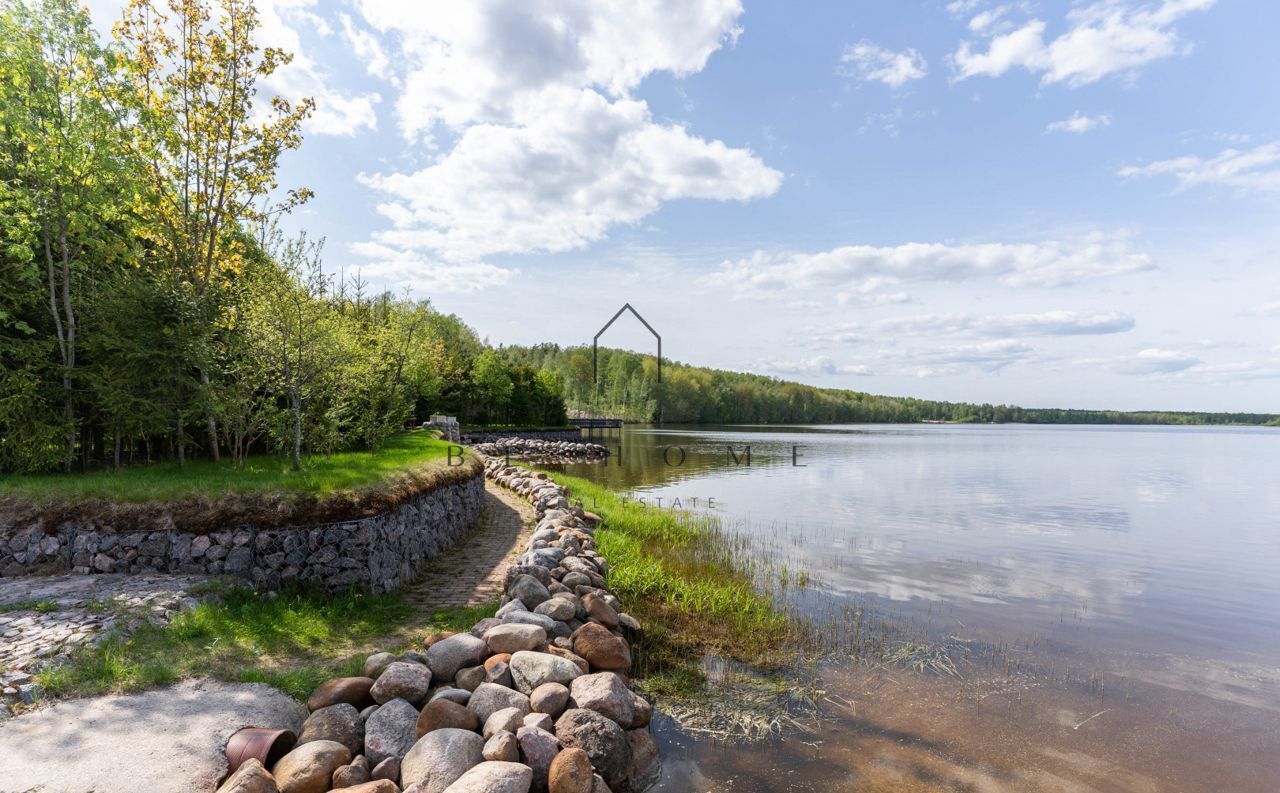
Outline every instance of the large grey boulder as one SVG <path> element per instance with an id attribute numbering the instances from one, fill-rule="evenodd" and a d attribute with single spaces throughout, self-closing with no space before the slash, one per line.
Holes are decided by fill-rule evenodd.
<path id="1" fill-rule="evenodd" d="M 483 761 L 484 740 L 477 733 L 453 728 L 444 728 L 425 734 L 405 756 L 401 763 L 401 786 L 408 788 L 421 782 L 425 788 L 424 793 L 441 793 L 466 772 Z"/>
<path id="2" fill-rule="evenodd" d="M 298 745 L 320 740 L 335 741 L 347 747 L 353 755 L 360 754 L 364 736 L 364 725 L 359 713 L 353 705 L 345 702 L 317 709 L 307 717 L 297 741 Z"/>
<path id="3" fill-rule="evenodd" d="M 529 793 L 534 771 L 524 764 L 512 762 L 490 761 L 480 763 L 469 770 L 447 788 L 445 793 Z"/>
<path id="4" fill-rule="evenodd" d="M 506 708 L 514 708 L 519 710 L 522 715 L 531 712 L 528 696 L 520 692 L 492 683 L 481 683 L 472 694 L 466 706 L 475 712 L 481 724 L 485 723 L 493 713 Z"/>
<path id="5" fill-rule="evenodd" d="M 574 708 L 566 711 L 556 722 L 555 733 L 562 746 L 580 748 L 586 752 L 593 766 L 611 788 L 622 789 L 631 760 L 630 746 L 626 734 L 620 726 L 597 712 L 581 708 Z"/>
<path id="6" fill-rule="evenodd" d="M 397 661 L 389 664 L 376 680 L 370 692 L 375 702 L 382 704 L 396 698 L 404 699 L 415 706 L 421 704 L 428 694 L 433 673 L 428 667 L 413 662 Z"/>
<path id="7" fill-rule="evenodd" d="M 340 767 L 349 763 L 352 758 L 351 751 L 341 744 L 333 741 L 317 740 L 298 746 L 277 761 L 271 772 L 281 793 L 324 793 L 329 790 L 333 772 Z"/>
<path id="8" fill-rule="evenodd" d="M 502 621 L 505 624 L 522 624 L 540 627 L 545 631 L 549 633 L 555 631 L 559 623 L 555 620 L 548 616 L 534 612 L 526 611 L 518 611 L 507 615 Z"/>
<path id="9" fill-rule="evenodd" d="M 388 758 L 402 758 L 413 746 L 417 738 L 416 725 L 419 713 L 408 701 L 401 699 L 393 699 L 377 708 L 365 721 L 365 755 L 371 766 L 376 766 Z"/>
<path id="10" fill-rule="evenodd" d="M 545 585 L 531 575 L 520 575 L 512 581 L 507 590 L 509 596 L 520 600 L 526 608 L 533 609 L 550 598 L 550 593 Z"/>
<path id="11" fill-rule="evenodd" d="M 534 791 L 545 791 L 547 787 L 549 770 L 554 759 L 560 748 L 558 741 L 554 735 L 540 728 L 523 726 L 516 733 L 522 761 L 533 770 L 533 783 L 532 787 Z"/>
<path id="12" fill-rule="evenodd" d="M 631 756 L 626 774 L 631 793 L 640 793 L 657 782 L 660 776 L 661 768 L 659 747 L 651 734 L 642 728 L 626 732 Z"/>
<path id="13" fill-rule="evenodd" d="M 556 683 L 567 684 L 581 675 L 582 671 L 569 660 L 547 653 L 521 651 L 513 654 L 509 665 L 517 690 L 527 695 L 539 686 L 548 683 Z"/>
<path id="14" fill-rule="evenodd" d="M 434 643 L 427 651 L 426 656 L 431 673 L 440 681 L 452 680 L 459 669 L 478 665 L 489 655 L 485 641 L 468 633 L 459 633 Z"/>
<path id="15" fill-rule="evenodd" d="M 571 696 L 577 707 L 592 710 L 603 715 L 624 728 L 630 728 L 635 721 L 635 696 L 621 677 L 613 672 L 603 672 L 587 675 L 583 675 L 573 680 L 570 686 Z"/>
<path id="16" fill-rule="evenodd" d="M 545 629 L 541 626 L 530 624 L 511 623 L 498 625 L 490 628 L 485 632 L 483 637 L 490 651 L 496 654 L 501 653 L 513 653 L 524 650 L 533 650 L 547 643 L 547 634 Z"/>

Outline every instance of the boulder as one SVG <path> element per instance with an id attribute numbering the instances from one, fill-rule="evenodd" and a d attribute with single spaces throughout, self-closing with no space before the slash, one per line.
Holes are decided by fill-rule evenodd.
<path id="1" fill-rule="evenodd" d="M 416 725 L 419 713 L 411 704 L 402 699 L 394 699 L 379 707 L 365 722 L 365 754 L 370 764 L 377 766 L 384 760 L 390 758 L 402 758 L 412 747 L 417 739 Z"/>
<path id="2" fill-rule="evenodd" d="M 350 750 L 343 745 L 334 741 L 318 740 L 296 747 L 277 762 L 272 770 L 272 774 L 281 793 L 325 793 L 329 790 L 333 773 L 338 768 L 349 763 L 352 758 Z"/>
<path id="3" fill-rule="evenodd" d="M 579 748 L 586 752 L 593 767 L 610 787 L 620 789 L 626 778 L 626 772 L 630 762 L 630 747 L 626 734 L 620 726 L 595 711 L 581 708 L 573 708 L 566 711 L 556 722 L 555 733 L 562 746 Z"/>
<path id="4" fill-rule="evenodd" d="M 360 753 L 363 745 L 364 725 L 359 713 L 353 705 L 344 702 L 321 708 L 312 712 L 305 720 L 297 740 L 297 746 L 319 740 L 335 741 L 347 747 L 353 755 Z"/>
<path id="5" fill-rule="evenodd" d="M 573 651 L 587 661 L 594 670 L 626 671 L 631 665 L 631 657 L 628 644 L 623 638 L 615 635 L 602 625 L 595 623 L 587 623 L 573 633 Z"/>
<path id="6" fill-rule="evenodd" d="M 530 625 L 543 628 L 543 630 L 549 633 L 554 632 L 561 623 L 545 615 L 527 611 L 521 611 L 510 614 L 502 619 L 504 624 L 519 624 Z"/>
<path id="7" fill-rule="evenodd" d="M 635 717 L 630 725 L 623 725 L 625 729 L 635 729 L 645 727 L 651 722 L 652 716 L 652 706 L 648 701 L 638 694 L 634 694 L 634 701 Z"/>
<path id="8" fill-rule="evenodd" d="M 632 727 L 635 720 L 635 696 L 623 679 L 614 672 L 602 672 L 581 676 L 573 680 L 570 687 L 572 698 L 578 708 L 590 709 L 610 719 L 625 729 Z"/>
<path id="9" fill-rule="evenodd" d="M 401 783 L 405 788 L 421 783 L 425 793 L 441 793 L 472 767 L 482 762 L 483 740 L 478 734 L 460 729 L 445 728 L 426 733 L 401 760 Z"/>
<path id="10" fill-rule="evenodd" d="M 515 578 L 507 588 L 507 592 L 510 597 L 520 600 L 527 609 L 532 609 L 551 598 L 550 593 L 545 585 L 532 575 L 524 574 Z"/>
<path id="11" fill-rule="evenodd" d="M 470 691 L 474 691 L 481 683 L 485 682 L 488 676 L 485 666 L 473 666 L 460 669 L 455 675 L 455 684 L 462 689 Z"/>
<path id="12" fill-rule="evenodd" d="M 581 670 L 570 661 L 549 653 L 522 651 L 513 654 L 509 664 L 516 687 L 521 693 L 528 694 L 541 685 L 551 682 L 566 684 L 581 675 Z"/>
<path id="13" fill-rule="evenodd" d="M 589 593 L 581 599 L 589 617 L 596 620 L 611 629 L 619 626 L 619 617 L 617 612 L 600 596 L 595 593 Z"/>
<path id="14" fill-rule="evenodd" d="M 496 664 L 509 664 L 511 653 L 496 653 L 485 660 L 483 664 L 486 670 L 490 669 Z"/>
<path id="15" fill-rule="evenodd" d="M 388 780 L 398 784 L 400 775 L 400 759 L 397 757 L 388 757 L 377 764 L 372 770 L 370 774 L 371 780 Z"/>
<path id="16" fill-rule="evenodd" d="M 554 720 L 550 715 L 542 713 L 532 713 L 526 715 L 523 719 L 523 726 L 532 727 L 536 727 L 550 732 L 554 730 Z"/>
<path id="17" fill-rule="evenodd" d="M 581 749 L 574 747 L 565 749 L 558 754 L 551 764 L 548 781 L 549 793 L 591 793 L 594 773 L 588 755 Z"/>
<path id="18" fill-rule="evenodd" d="M 355 757 L 351 763 L 340 767 L 334 771 L 331 784 L 333 788 L 337 789 L 354 787 L 372 780 L 367 760 L 362 754 Z"/>
<path id="19" fill-rule="evenodd" d="M 490 628 L 503 624 L 503 620 L 496 617 L 485 618 L 476 623 L 469 632 L 474 636 L 483 638 L 485 634 Z"/>
<path id="20" fill-rule="evenodd" d="M 566 648 L 556 644 L 548 647 L 548 652 L 571 662 L 580 669 L 582 674 L 587 674 L 590 670 L 590 666 L 586 660 L 572 651 L 572 642 L 567 639 L 558 637 L 555 642 L 565 642 L 570 646 Z"/>
<path id="21" fill-rule="evenodd" d="M 559 716 L 566 708 L 570 695 L 570 689 L 562 684 L 553 682 L 540 685 L 533 690 L 530 695 L 530 706 L 534 712 L 547 714 L 554 718 Z"/>
<path id="22" fill-rule="evenodd" d="M 484 667 L 485 673 L 485 682 L 501 685 L 505 687 L 513 687 L 514 683 L 507 663 L 501 662 L 493 664 L 486 663 Z"/>
<path id="23" fill-rule="evenodd" d="M 522 763 L 490 761 L 481 763 L 471 768 L 446 789 L 447 793 L 528 793 L 532 784 L 533 771 Z"/>
<path id="24" fill-rule="evenodd" d="M 459 669 L 480 664 L 488 654 L 488 648 L 485 641 L 468 633 L 459 633 L 431 644 L 427 651 L 427 661 L 433 675 L 441 681 L 452 680 Z"/>
<path id="25" fill-rule="evenodd" d="M 349 787 L 341 788 L 341 793 L 400 793 L 399 787 L 394 783 L 388 780 L 375 780 Z"/>
<path id="26" fill-rule="evenodd" d="M 362 668 L 362 672 L 363 676 L 376 680 L 381 673 L 392 663 L 397 660 L 394 654 L 387 652 L 378 652 L 367 657 Z"/>
<path id="27" fill-rule="evenodd" d="M 486 740 L 482 752 L 484 759 L 488 761 L 498 761 L 515 762 L 519 761 L 519 745 L 514 732 L 500 731 L 493 734 Z"/>
<path id="28" fill-rule="evenodd" d="M 375 680 L 365 677 L 334 678 L 321 684 L 311 695 L 307 702 L 308 710 L 315 711 L 328 706 L 341 703 L 348 703 L 360 710 L 375 703 L 369 693 Z"/>
<path id="29" fill-rule="evenodd" d="M 461 705 L 466 705 L 470 698 L 471 692 L 467 690 L 453 687 L 445 687 L 436 690 L 429 698 L 429 702 L 439 699 L 446 699 Z"/>
<path id="30" fill-rule="evenodd" d="M 550 767 L 560 748 L 556 737 L 551 733 L 539 728 L 526 726 L 519 729 L 516 734 L 522 761 L 533 770 L 532 791 L 546 791 Z"/>
<path id="31" fill-rule="evenodd" d="M 593 775 L 592 793 L 613 793 L 602 777 L 598 773 Z"/>
<path id="32" fill-rule="evenodd" d="M 279 793 L 278 787 L 274 779 L 257 758 L 249 758 L 242 763 L 236 771 L 218 788 L 216 793 Z"/>
<path id="33" fill-rule="evenodd" d="M 437 729 L 452 728 L 474 731 L 478 725 L 478 718 L 475 712 L 464 706 L 446 699 L 438 699 L 428 704 L 421 712 L 417 720 L 416 732 L 418 737 Z"/>
<path id="34" fill-rule="evenodd" d="M 660 754 L 657 742 L 647 730 L 635 729 L 626 732 L 631 757 L 626 774 L 626 782 L 630 793 L 640 793 L 658 781 L 661 771 Z"/>
<path id="35" fill-rule="evenodd" d="M 485 721 L 482 734 L 487 739 L 500 732 L 510 732 L 514 734 L 523 725 L 524 712 L 514 707 L 508 707 L 495 712 Z"/>
<path id="36" fill-rule="evenodd" d="M 484 639 L 492 653 L 513 653 L 523 650 L 534 650 L 547 643 L 547 635 L 545 629 L 537 625 L 514 623 L 496 625 L 484 633 Z"/>
<path id="37" fill-rule="evenodd" d="M 393 699 L 400 698 L 416 706 L 425 700 L 430 688 L 432 673 L 428 667 L 412 662 L 396 661 L 389 664 L 375 682 L 370 693 L 376 703 L 383 704 Z"/>
<path id="38" fill-rule="evenodd" d="M 517 691 L 490 683 L 482 683 L 472 694 L 467 707 L 474 711 L 481 723 L 486 722 L 491 715 L 497 711 L 506 708 L 517 708 L 522 714 L 530 712 L 529 697 Z"/>
<path id="39" fill-rule="evenodd" d="M 575 604 L 570 599 L 559 597 L 554 597 L 540 604 L 534 609 L 535 613 L 544 615 L 559 621 L 568 621 L 576 615 L 577 610 Z"/>

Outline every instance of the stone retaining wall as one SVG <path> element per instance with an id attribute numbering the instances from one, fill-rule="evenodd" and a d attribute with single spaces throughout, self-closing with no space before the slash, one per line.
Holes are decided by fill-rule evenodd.
<path id="1" fill-rule="evenodd" d="M 484 475 L 479 471 L 471 478 L 428 491 L 378 515 L 320 525 L 261 528 L 252 525 L 201 534 L 174 529 L 128 532 L 68 522 L 50 532 L 38 526 L 0 526 L 0 577 L 69 571 L 78 574 L 169 572 L 233 576 L 260 590 L 271 591 L 292 582 L 338 592 L 351 586 L 381 594 L 414 580 L 424 564 L 454 544 L 478 518 L 484 502 Z"/>
<path id="2" fill-rule="evenodd" d="M 254 759 L 239 767 L 218 791 L 356 791 L 377 793 L 644 793 L 662 775 L 659 748 L 649 729 L 653 706 L 629 687 L 630 643 L 642 628 L 607 587 L 610 566 L 594 545 L 601 518 L 570 502 L 569 493 L 546 475 L 491 459 L 486 462 L 486 475 L 534 505 L 538 524 L 523 553 L 506 569 L 503 602 L 493 617 L 482 619 L 467 632 L 433 634 L 418 648 L 395 655 L 382 651 L 367 657 L 359 676 L 332 679 L 321 684 L 307 700 L 309 713 L 294 748 L 268 768 Z"/>

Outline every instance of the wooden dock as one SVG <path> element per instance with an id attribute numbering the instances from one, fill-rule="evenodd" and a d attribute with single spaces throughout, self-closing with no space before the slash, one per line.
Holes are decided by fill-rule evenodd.
<path id="1" fill-rule="evenodd" d="M 621 418 L 615 418 L 594 417 L 590 418 L 570 418 L 568 422 L 582 429 L 620 429 L 624 423 Z"/>

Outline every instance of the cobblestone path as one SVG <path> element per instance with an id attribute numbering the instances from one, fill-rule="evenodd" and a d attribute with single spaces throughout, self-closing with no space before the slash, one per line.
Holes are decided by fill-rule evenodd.
<path id="1" fill-rule="evenodd" d="M 508 562 L 521 552 L 533 530 L 533 510 L 529 504 L 500 486 L 486 480 L 485 507 L 477 524 L 449 550 L 431 562 L 417 582 L 404 589 L 404 600 L 424 610 L 436 610 L 447 607 L 483 605 L 497 600 L 502 591 L 502 577 Z"/>

